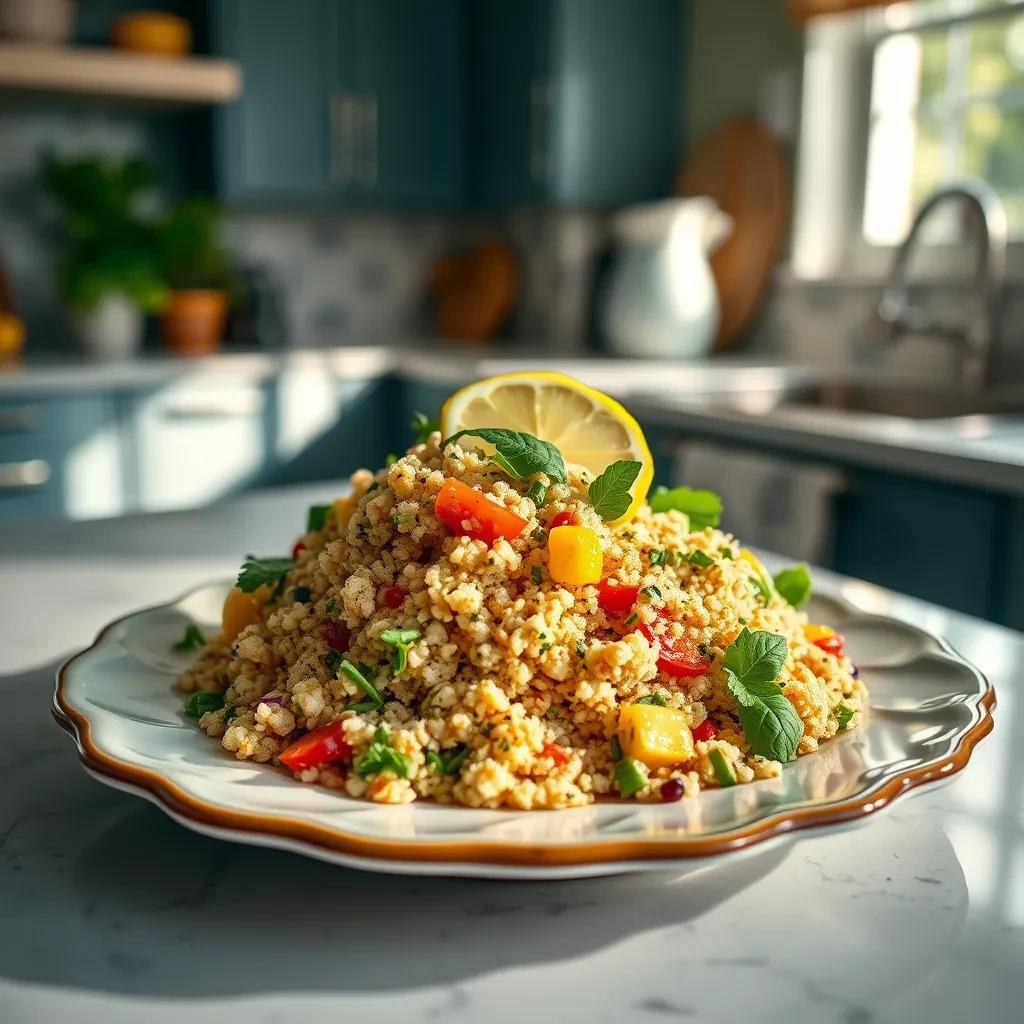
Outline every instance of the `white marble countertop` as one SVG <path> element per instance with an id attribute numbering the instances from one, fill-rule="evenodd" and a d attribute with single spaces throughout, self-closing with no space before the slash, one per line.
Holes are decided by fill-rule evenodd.
<path id="1" fill-rule="evenodd" d="M 54 668 L 112 617 L 236 570 L 239 551 L 284 549 L 309 503 L 331 494 L 322 486 L 251 497 L 204 511 L 88 523 L 5 527 L 0 539 L 0 697 L 4 726 L 0 796 L 0 1020 L 5 1024 L 164 1024 L 336 1024 L 347 1021 L 634 1022 L 685 1019 L 732 1022 L 791 1020 L 851 1024 L 1019 1020 L 1024 987 L 1024 803 L 1019 769 L 1024 759 L 1024 705 L 1015 689 L 1024 676 L 1024 636 L 872 587 L 817 572 L 820 589 L 836 588 L 860 606 L 903 617 L 942 635 L 990 676 L 999 695 L 995 729 L 948 787 L 928 789 L 854 831 L 819 837 L 683 878 L 665 873 L 554 883 L 437 880 L 365 874 L 278 852 L 216 841 L 188 832 L 146 802 L 102 787 L 87 776 L 49 713 Z"/>
<path id="2" fill-rule="evenodd" d="M 530 367 L 562 371 L 615 395 L 647 419 L 687 431 L 758 447 L 770 446 L 802 454 L 1024 496 L 1024 416 L 974 416 L 949 419 L 919 420 L 790 406 L 764 411 L 747 411 L 715 397 L 722 392 L 757 392 L 822 379 L 880 380 L 877 371 L 788 364 L 734 356 L 689 362 L 629 360 L 607 357 L 552 355 L 541 346 L 460 346 L 420 340 L 379 346 L 351 346 L 258 353 L 225 353 L 195 360 L 156 356 L 113 364 L 61 358 L 9 367 L 0 374 L 0 401 L 30 400 L 36 396 L 97 390 L 133 390 L 184 381 L 267 380 L 291 369 L 317 369 L 341 379 L 368 379 L 394 372 L 407 380 L 456 385 L 487 375 Z M 882 382 L 918 384 L 917 378 L 888 373 Z"/>

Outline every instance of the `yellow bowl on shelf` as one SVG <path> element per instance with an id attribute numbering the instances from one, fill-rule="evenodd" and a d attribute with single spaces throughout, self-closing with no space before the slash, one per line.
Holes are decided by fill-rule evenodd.
<path id="1" fill-rule="evenodd" d="M 112 43 L 117 47 L 125 50 L 153 55 L 171 57 L 182 56 L 190 52 L 192 45 L 192 28 L 188 21 L 181 17 L 158 11 L 136 11 L 120 16 L 113 22 L 110 33 Z"/>

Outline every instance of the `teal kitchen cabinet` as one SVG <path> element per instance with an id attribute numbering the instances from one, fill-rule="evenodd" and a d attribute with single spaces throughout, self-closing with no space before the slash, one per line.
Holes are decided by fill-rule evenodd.
<path id="1" fill-rule="evenodd" d="M 313 0 L 218 0 L 212 21 L 215 49 L 243 65 L 243 88 L 240 98 L 216 113 L 218 185 L 225 200 L 246 203 L 344 203 L 358 205 L 443 205 L 457 200 L 462 194 L 462 3 L 458 0 Z"/>
<path id="2" fill-rule="evenodd" d="M 1006 503 L 1007 528 L 1006 532 L 1007 548 L 999 550 L 999 558 L 1002 569 L 1002 587 L 997 618 L 1002 624 L 1024 631 L 1024 499 L 1019 498 Z"/>
<path id="3" fill-rule="evenodd" d="M 685 36 L 687 29 L 684 4 L 678 0 L 646 0 L 642 5 L 625 0 L 479 0 L 469 6 L 471 163 L 476 201 L 484 205 L 528 201 L 548 201 L 571 204 L 608 205 L 668 196 L 682 153 Z"/>

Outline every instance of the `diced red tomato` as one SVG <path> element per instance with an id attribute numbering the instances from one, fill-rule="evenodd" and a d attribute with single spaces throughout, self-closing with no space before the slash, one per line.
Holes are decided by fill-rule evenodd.
<path id="1" fill-rule="evenodd" d="M 554 516 L 550 525 L 551 529 L 568 525 L 579 525 L 579 519 L 577 515 L 574 511 L 563 511 Z"/>
<path id="2" fill-rule="evenodd" d="M 347 626 L 340 622 L 335 620 L 330 620 L 325 627 L 325 637 L 331 649 L 340 652 L 344 652 L 348 648 L 350 640 L 350 631 Z"/>
<path id="3" fill-rule="evenodd" d="M 568 763 L 570 759 L 570 754 L 565 748 L 555 743 L 548 743 L 540 750 L 540 757 L 550 757 L 557 767 L 561 767 Z"/>
<path id="4" fill-rule="evenodd" d="M 406 591 L 400 587 L 396 586 L 389 586 L 382 590 L 380 596 L 380 602 L 383 607 L 394 610 L 402 606 L 406 596 Z"/>
<path id="5" fill-rule="evenodd" d="M 717 737 L 720 731 L 716 724 L 708 717 L 699 725 L 691 730 L 694 741 L 708 741 Z"/>
<path id="6" fill-rule="evenodd" d="M 657 664 L 659 669 L 666 674 L 678 678 L 694 678 L 706 674 L 711 668 L 710 663 L 693 642 L 681 637 L 656 636 L 646 623 L 642 623 L 636 628 L 657 651 Z"/>
<path id="7" fill-rule="evenodd" d="M 597 585 L 599 603 L 602 609 L 611 614 L 616 615 L 628 613 L 633 607 L 639 595 L 639 587 L 615 585 L 608 580 L 602 580 Z"/>
<path id="8" fill-rule="evenodd" d="M 442 485 L 435 500 L 435 511 L 439 519 L 455 533 L 482 540 L 491 545 L 500 537 L 511 540 L 520 535 L 527 524 L 525 520 L 509 510 L 492 502 L 482 493 L 454 478 L 447 478 Z"/>
<path id="9" fill-rule="evenodd" d="M 280 761 L 293 771 L 301 771 L 308 768 L 351 758 L 352 748 L 343 737 L 342 722 L 336 721 L 315 730 L 302 737 L 283 751 L 279 756 Z"/>
<path id="10" fill-rule="evenodd" d="M 844 653 L 845 638 L 842 634 L 836 633 L 834 635 L 822 637 L 813 641 L 814 644 L 824 651 L 837 657 L 842 657 Z"/>
<path id="11" fill-rule="evenodd" d="M 299 539 L 294 543 L 291 553 L 291 557 L 293 561 L 297 561 L 300 554 L 305 550 L 306 546 L 303 540 Z"/>

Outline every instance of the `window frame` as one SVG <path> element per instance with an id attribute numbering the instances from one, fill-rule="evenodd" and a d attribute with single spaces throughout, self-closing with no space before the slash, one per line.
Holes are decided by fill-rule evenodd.
<path id="1" fill-rule="evenodd" d="M 796 158 L 793 241 L 790 262 L 791 275 L 800 280 L 880 281 L 888 274 L 897 246 L 868 242 L 863 231 L 871 121 L 871 91 L 874 49 L 884 37 L 927 27 L 932 28 L 1024 12 L 1024 0 L 1013 0 L 956 16 L 916 18 L 911 7 L 899 29 L 886 24 L 884 12 L 878 9 L 854 11 L 811 20 L 806 27 L 800 129 Z M 915 264 L 924 279 L 942 279 L 963 275 L 962 247 L 955 244 L 922 244 Z M 1024 238 L 1009 241 L 1007 252 L 1007 276 L 1024 279 Z"/>

